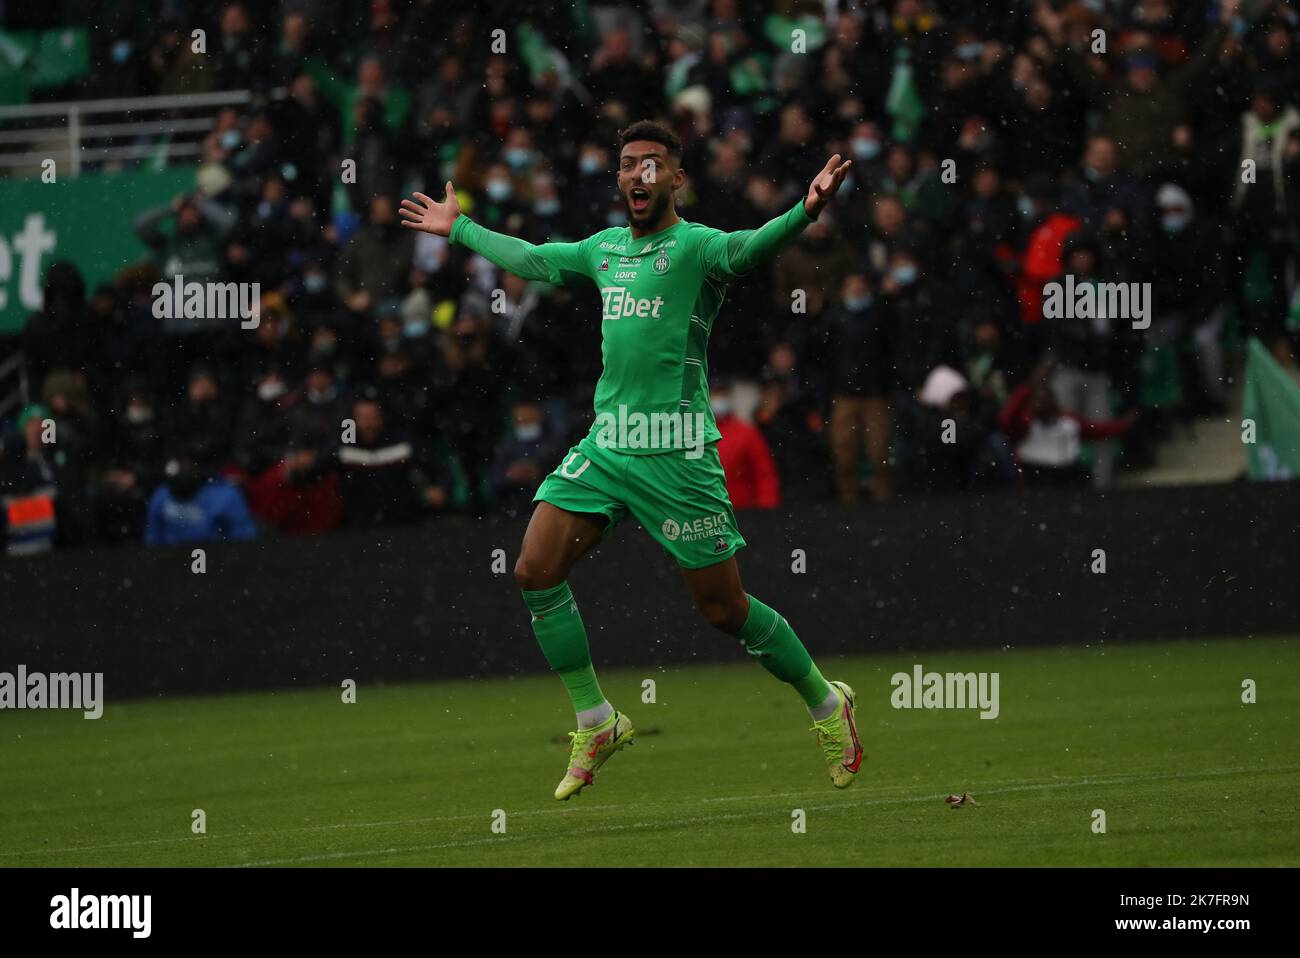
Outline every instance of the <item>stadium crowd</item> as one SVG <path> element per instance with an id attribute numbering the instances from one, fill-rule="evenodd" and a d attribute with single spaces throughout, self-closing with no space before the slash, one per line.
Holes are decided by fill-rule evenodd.
<path id="1" fill-rule="evenodd" d="M 1150 463 L 1154 443 L 1181 418 L 1223 412 L 1244 336 L 1259 336 L 1281 361 L 1293 363 L 1300 143 L 1300 14 L 1283 0 L 948 0 L 652 0 L 640 4 L 283 0 L 265 4 L 103 4 L 92 48 L 93 96 L 252 89 L 250 107 L 223 109 L 205 143 L 193 190 L 137 219 L 136 234 L 154 255 L 91 290 L 70 262 L 47 268 L 42 306 L 21 334 L 32 400 L 6 428 L 0 465 L 14 552 L 89 540 L 176 542 L 400 522 L 448 510 L 526 514 L 536 485 L 588 426 L 600 359 L 598 292 L 525 283 L 440 238 L 398 228 L 396 203 L 414 188 L 436 195 L 450 178 L 473 220 L 534 242 L 577 239 L 627 219 L 614 183 L 617 131 L 639 118 L 665 118 L 684 144 L 681 216 L 729 231 L 754 227 L 789 208 L 833 151 L 854 159 L 850 183 L 799 240 L 731 292 L 711 336 L 710 377 L 731 495 L 738 509 L 1041 483 L 1109 482 L 1117 468 Z M 261 323 L 154 318 L 152 285 L 180 274 L 188 281 L 260 282 Z M 1152 309 L 1146 329 L 1121 318 L 1045 318 L 1043 286 L 1070 274 L 1075 284 L 1150 283 Z M 192 29 L 208 29 L 206 53 L 191 51 Z"/>

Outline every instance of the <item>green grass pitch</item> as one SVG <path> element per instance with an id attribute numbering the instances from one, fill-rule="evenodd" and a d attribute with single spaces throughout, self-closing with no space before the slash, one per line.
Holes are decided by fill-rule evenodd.
<path id="1" fill-rule="evenodd" d="M 606 693 L 636 722 L 638 742 L 612 758 L 589 789 L 565 804 L 550 795 L 566 767 L 565 731 L 573 727 L 562 685 L 551 676 L 357 688 L 357 704 L 342 704 L 339 689 L 113 703 L 111 694 L 102 719 L 86 722 L 79 712 L 0 712 L 0 866 L 135 866 L 894 865 L 1236 866 L 1300 864 L 1300 734 L 1300 643 L 1282 638 L 858 658 L 820 661 L 825 675 L 854 685 L 867 760 L 852 789 L 833 790 L 798 696 L 747 659 L 723 666 L 609 671 L 601 676 Z M 918 663 L 927 670 L 1000 673 L 1000 717 L 989 722 L 972 710 L 894 710 L 889 677 Z M 949 808 L 945 795 L 971 791 L 978 807 Z M 1242 680 L 1257 682 L 1258 702 L 1241 703 Z M 190 832 L 195 808 L 206 812 L 206 835 Z M 656 703 L 642 703 L 643 680 L 655 679 Z M 1105 811 L 1106 833 L 1093 832 L 1093 810 Z M 493 832 L 494 811 L 505 811 L 505 833 Z M 803 834 L 792 830 L 796 808 L 807 818 Z"/>

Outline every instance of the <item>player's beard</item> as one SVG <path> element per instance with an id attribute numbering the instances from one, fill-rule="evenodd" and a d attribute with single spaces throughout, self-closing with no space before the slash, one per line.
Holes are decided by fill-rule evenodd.
<path id="1" fill-rule="evenodd" d="M 672 198 L 672 193 L 652 193 L 650 200 L 645 210 L 639 214 L 634 211 L 629 194 L 625 193 L 624 198 L 627 217 L 630 225 L 640 229 L 644 229 L 660 222 L 667 211 Z"/>

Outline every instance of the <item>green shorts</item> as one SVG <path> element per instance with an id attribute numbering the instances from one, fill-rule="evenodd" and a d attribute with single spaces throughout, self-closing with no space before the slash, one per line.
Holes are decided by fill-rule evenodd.
<path id="1" fill-rule="evenodd" d="M 543 480 L 532 501 L 545 501 L 567 511 L 604 514 L 609 520 L 601 536 L 602 543 L 629 511 L 672 558 L 684 569 L 702 568 L 725 560 L 747 544 L 738 529 L 715 441 L 705 445 L 702 456 L 688 459 L 682 450 L 646 455 L 632 455 L 609 450 L 589 435 L 571 448 L 557 468 Z"/>

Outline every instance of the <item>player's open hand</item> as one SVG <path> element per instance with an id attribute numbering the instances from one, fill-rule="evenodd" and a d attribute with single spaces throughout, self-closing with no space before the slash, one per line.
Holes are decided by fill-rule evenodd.
<path id="1" fill-rule="evenodd" d="M 403 226 L 443 236 L 449 236 L 454 221 L 460 214 L 460 207 L 451 182 L 445 184 L 445 200 L 439 203 L 421 192 L 413 192 L 414 199 L 404 199 L 399 210 Z"/>
<path id="2" fill-rule="evenodd" d="M 811 218 L 816 219 L 829 200 L 838 190 L 852 164 L 851 160 L 841 162 L 841 156 L 837 153 L 830 158 L 824 168 L 813 180 L 805 200 L 805 210 Z"/>

